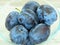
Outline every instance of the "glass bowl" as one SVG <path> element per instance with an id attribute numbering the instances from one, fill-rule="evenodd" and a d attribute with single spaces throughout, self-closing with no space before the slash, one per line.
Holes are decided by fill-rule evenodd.
<path id="1" fill-rule="evenodd" d="M 13 1 L 12 0 L 9 0 L 9 1 L 8 0 L 2 0 L 0 2 L 1 7 L 0 7 L 0 45 L 17 45 L 15 43 L 11 42 L 9 35 L 10 32 L 6 29 L 6 27 L 5 27 L 5 21 L 6 21 L 6 18 L 9 13 L 10 12 L 14 10 L 18 11 L 18 10 L 16 10 L 16 8 L 19 9 L 21 11 L 22 8 L 26 2 L 27 3 L 28 1 L 31 1 L 31 0 L 17 0 L 17 1 L 16 0 L 13 0 Z M 53 39 L 55 38 L 59 30 L 59 25 L 60 25 L 59 18 L 60 17 L 59 14 L 57 7 L 55 7 L 55 5 L 53 4 L 53 2 L 50 2 L 45 0 L 33 0 L 39 3 L 40 5 L 45 5 L 45 4 L 50 5 L 55 8 L 56 11 L 58 16 L 57 16 L 58 18 L 57 18 L 57 21 L 54 22 L 54 24 L 51 25 L 51 27 L 50 27 L 51 30 L 50 30 L 51 32 L 50 32 L 50 35 L 49 38 L 44 42 L 36 45 L 49 45 L 50 44 L 53 45 L 53 44 L 50 43 L 53 43 L 55 40 L 53 41 Z M 52 0 L 51 0 L 52 1 Z M 53 42 L 52 41 L 53 41 Z"/>

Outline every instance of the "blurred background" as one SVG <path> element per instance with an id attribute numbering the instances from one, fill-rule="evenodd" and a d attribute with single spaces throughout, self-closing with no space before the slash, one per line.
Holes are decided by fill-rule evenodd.
<path id="1" fill-rule="evenodd" d="M 30 0 L 0 0 L 0 45 L 17 45 L 13 43 L 12 43 L 9 37 L 9 33 L 11 32 L 7 31 L 7 30 L 5 26 L 5 22 L 6 18 L 9 13 L 10 12 L 17 9 L 14 8 L 17 8 L 21 11 L 22 8 L 26 2 L 31 1 L 33 0 Z M 34 0 L 35 1 L 39 3 L 41 5 L 45 4 L 53 6 L 56 10 L 57 12 L 58 17 L 56 22 L 51 26 L 51 32 L 49 37 L 48 40 L 40 44 L 37 45 L 60 45 L 60 0 Z"/>

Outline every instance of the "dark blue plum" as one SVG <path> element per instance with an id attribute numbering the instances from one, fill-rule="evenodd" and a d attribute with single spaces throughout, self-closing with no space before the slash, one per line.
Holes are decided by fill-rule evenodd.
<path id="1" fill-rule="evenodd" d="M 27 40 L 28 35 L 28 31 L 27 30 L 24 26 L 20 25 L 16 25 L 18 26 L 13 27 L 10 32 L 10 37 L 11 41 L 17 44 L 21 44 L 25 45 Z"/>
<path id="2" fill-rule="evenodd" d="M 39 44 L 47 40 L 50 34 L 50 30 L 49 26 L 48 26 L 45 24 L 38 24 L 35 28 L 31 29 L 31 30 L 29 34 L 29 35 L 31 42 L 33 42 L 35 44 Z"/>
<path id="3" fill-rule="evenodd" d="M 26 3 L 22 9 L 22 10 L 25 9 L 29 9 L 35 12 L 36 12 L 37 8 L 40 6 L 39 3 L 38 3 L 34 1 L 30 1 Z"/>
<path id="4" fill-rule="evenodd" d="M 39 7 L 37 8 L 37 12 L 38 18 L 40 23 L 44 23 L 43 13 L 43 9 L 42 11 L 41 7 Z"/>
<path id="5" fill-rule="evenodd" d="M 21 25 L 23 25 L 29 30 L 35 26 L 36 24 L 37 26 L 37 23 L 34 18 L 35 17 L 31 16 L 31 14 L 23 12 L 22 11 L 18 17 L 18 20 Z"/>
<path id="6" fill-rule="evenodd" d="M 36 45 L 34 43 L 29 40 L 28 40 L 26 44 L 27 45 Z"/>
<path id="7" fill-rule="evenodd" d="M 10 29 L 11 29 L 16 25 L 18 25 L 18 18 L 17 20 L 19 13 L 17 11 L 13 11 L 9 13 L 6 19 L 5 25 L 8 30 L 10 31 Z"/>
<path id="8" fill-rule="evenodd" d="M 37 11 L 38 17 L 41 23 L 42 22 L 44 21 L 45 24 L 49 25 L 53 24 L 53 22 L 57 20 L 57 15 L 56 10 L 52 7 L 48 5 L 40 5 L 42 6 L 38 7 Z"/>
<path id="9" fill-rule="evenodd" d="M 37 23 L 39 23 L 38 17 L 36 13 L 33 11 L 29 9 L 24 9 L 26 10 L 22 10 L 21 12 L 26 13 L 33 18 L 34 18 Z"/>

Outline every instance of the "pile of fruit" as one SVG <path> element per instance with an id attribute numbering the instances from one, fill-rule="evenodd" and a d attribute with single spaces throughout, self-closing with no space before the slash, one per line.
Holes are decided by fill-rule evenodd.
<path id="1" fill-rule="evenodd" d="M 5 25 L 6 27 L 10 32 L 10 37 L 11 41 L 17 44 L 26 45 L 32 45 L 39 44 L 47 40 L 49 36 L 50 32 L 50 27 L 57 19 L 57 14 L 54 8 L 48 5 L 41 5 L 34 1 L 29 1 L 31 2 L 27 2 L 22 9 L 22 11 L 21 12 L 13 11 L 9 13 L 6 19 Z"/>

